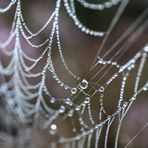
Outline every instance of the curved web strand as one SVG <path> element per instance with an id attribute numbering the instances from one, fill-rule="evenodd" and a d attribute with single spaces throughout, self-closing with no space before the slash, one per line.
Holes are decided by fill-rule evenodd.
<path id="1" fill-rule="evenodd" d="M 9 10 L 10 10 L 11 7 L 15 4 L 17 0 L 10 0 L 12 1 L 8 4 L 9 5 L 4 8 L 0 8 L 0 13 L 5 13 Z"/>

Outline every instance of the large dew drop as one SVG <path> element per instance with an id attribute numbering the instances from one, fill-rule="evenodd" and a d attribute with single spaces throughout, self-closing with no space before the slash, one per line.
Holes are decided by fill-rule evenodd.
<path id="1" fill-rule="evenodd" d="M 85 89 L 87 89 L 88 85 L 88 83 L 84 78 L 80 84 L 80 88 L 84 90 Z"/>

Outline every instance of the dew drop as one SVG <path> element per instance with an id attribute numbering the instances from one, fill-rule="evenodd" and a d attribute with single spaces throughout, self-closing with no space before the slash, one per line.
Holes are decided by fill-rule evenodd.
<path id="1" fill-rule="evenodd" d="M 90 101 L 90 97 L 86 97 L 85 99 L 85 103 L 89 103 Z"/>
<path id="2" fill-rule="evenodd" d="M 104 8 L 104 6 L 102 5 L 98 5 L 98 9 L 101 10 L 105 9 Z"/>
<path id="3" fill-rule="evenodd" d="M 53 96 L 50 100 L 51 103 L 55 103 L 55 98 Z"/>
<path id="4" fill-rule="evenodd" d="M 57 131 L 57 125 L 56 124 L 52 124 L 50 127 L 49 133 L 52 135 L 55 135 Z"/>
<path id="5" fill-rule="evenodd" d="M 76 132 L 76 128 L 73 128 L 72 131 L 75 132 Z"/>
<path id="6" fill-rule="evenodd" d="M 144 47 L 144 51 L 147 52 L 148 52 L 148 45 Z"/>
<path id="7" fill-rule="evenodd" d="M 148 88 L 147 87 L 143 87 L 143 90 L 146 91 L 148 90 Z"/>
<path id="8" fill-rule="evenodd" d="M 104 90 L 105 90 L 103 86 L 102 85 L 99 89 L 99 92 L 104 92 Z"/>
<path id="9" fill-rule="evenodd" d="M 136 100 L 136 97 L 132 97 L 132 101 Z"/>
<path id="10" fill-rule="evenodd" d="M 70 99 L 68 98 L 67 98 L 65 103 L 68 104 L 70 103 Z"/>
<path id="11" fill-rule="evenodd" d="M 68 88 L 68 86 L 63 87 L 67 90 Z"/>
<path id="12" fill-rule="evenodd" d="M 80 88 L 83 89 L 87 89 L 88 85 L 88 83 L 84 78 L 80 84 Z"/>
<path id="13" fill-rule="evenodd" d="M 77 88 L 72 88 L 71 91 L 72 94 L 76 94 L 77 92 Z"/>
<path id="14" fill-rule="evenodd" d="M 63 107 L 62 105 L 59 111 L 60 113 L 64 113 L 65 109 L 64 105 Z"/>
<path id="15" fill-rule="evenodd" d="M 108 9 L 109 8 L 112 6 L 112 3 L 110 2 L 106 2 L 105 5 Z"/>
<path id="16" fill-rule="evenodd" d="M 80 110 L 80 106 L 78 106 L 80 105 L 76 106 L 75 110 L 78 111 Z"/>
<path id="17" fill-rule="evenodd" d="M 104 62 L 101 60 L 99 60 L 99 64 L 102 64 Z"/>
<path id="18" fill-rule="evenodd" d="M 13 5 L 16 1 L 17 0 L 11 0 L 11 2 Z"/>
<path id="19" fill-rule="evenodd" d="M 73 115 L 73 110 L 71 110 L 68 114 L 69 117 L 72 117 Z"/>
<path id="20" fill-rule="evenodd" d="M 122 105 L 125 107 L 126 107 L 128 103 L 126 102 Z"/>
<path id="21" fill-rule="evenodd" d="M 73 103 L 68 97 L 65 102 L 66 104 L 72 106 L 73 104 Z"/>

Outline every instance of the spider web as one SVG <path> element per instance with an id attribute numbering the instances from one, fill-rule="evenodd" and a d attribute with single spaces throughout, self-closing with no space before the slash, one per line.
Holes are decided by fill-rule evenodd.
<path id="1" fill-rule="evenodd" d="M 139 94 L 148 90 L 148 80 L 145 81 L 141 87 L 140 83 L 142 74 L 146 64 L 148 52 L 148 45 L 146 45 L 141 49 L 128 61 L 123 64 L 120 64 L 120 60 L 124 54 L 128 52 L 135 41 L 146 29 L 148 25 L 147 16 L 148 12 L 147 8 L 117 41 L 102 55 L 101 53 L 113 30 L 128 3 L 128 0 L 111 0 L 97 4 L 88 2 L 84 0 L 76 0 L 83 8 L 99 11 L 110 8 L 117 4 L 118 8 L 107 31 L 96 31 L 89 28 L 82 24 L 77 15 L 74 0 L 57 0 L 55 8 L 44 25 L 36 32 L 34 33 L 30 30 L 25 21 L 22 11 L 21 0 L 11 0 L 11 1 L 6 8 L 0 8 L 0 13 L 5 13 L 11 9 L 11 7 L 15 7 L 15 13 L 9 37 L 5 42 L 0 43 L 1 54 L 10 59 L 9 63 L 6 66 L 2 60 L 0 62 L 0 77 L 1 75 L 0 93 L 5 101 L 5 105 L 9 113 L 16 115 L 18 121 L 24 124 L 33 123 L 35 127 L 37 123 L 43 127 L 41 128 L 49 129 L 49 135 L 58 137 L 57 141 L 53 140 L 51 147 L 56 147 L 59 143 L 65 147 L 92 147 L 92 145 L 96 148 L 99 146 L 100 139 L 103 130 L 105 127 L 105 133 L 103 139 L 104 147 L 108 147 L 108 139 L 111 126 L 116 120 L 117 126 L 115 133 L 114 148 L 118 147 L 119 136 L 122 123 L 127 113 Z M 87 74 L 83 78 L 72 72 L 67 64 L 63 54 L 63 50 L 61 42 L 59 27 L 60 9 L 64 4 L 65 10 L 77 28 L 85 34 L 96 37 L 103 38 L 103 40 Z M 71 86 L 62 80 L 60 74 L 58 74 L 54 64 L 53 50 L 53 44 L 55 40 L 57 47 L 60 60 L 66 71 L 77 83 L 75 86 Z M 114 111 L 109 112 L 104 102 L 109 89 L 117 79 L 120 81 L 119 93 Z M 69 93 L 69 96 L 65 98 L 53 96 L 47 85 L 49 82 L 48 76 L 49 74 L 59 86 L 64 88 L 65 92 Z M 64 133 L 59 135 L 60 127 L 58 123 L 66 121 L 66 120 L 70 121 L 72 126 L 71 131 L 74 135 L 70 136 L 66 136 Z M 37 50 L 42 47 L 44 49 L 38 58 L 33 58 L 25 52 L 25 48 L 21 44 L 22 40 L 30 46 L 31 50 Z M 32 40 L 40 35 L 50 24 L 51 30 L 49 33 L 49 37 L 39 44 L 35 44 Z M 134 80 L 134 88 L 131 95 L 128 99 L 125 94 L 129 78 L 133 72 L 136 73 Z M 45 61 L 40 71 L 34 71 L 41 61 Z M 94 108 L 93 101 L 97 99 L 97 108 Z M 94 110 L 97 112 L 97 117 L 94 117 Z M 123 44 L 119 47 L 123 40 L 127 40 Z M 12 51 L 8 48 L 13 44 Z M 113 52 L 114 54 L 108 58 Z M 117 51 L 114 50 L 118 47 Z"/>

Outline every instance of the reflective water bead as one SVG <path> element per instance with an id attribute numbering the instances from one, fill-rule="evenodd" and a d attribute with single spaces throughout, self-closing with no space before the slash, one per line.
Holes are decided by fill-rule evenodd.
<path id="1" fill-rule="evenodd" d="M 112 3 L 110 2 L 106 2 L 105 5 L 106 8 L 108 8 L 112 7 Z"/>
<path id="2" fill-rule="evenodd" d="M 147 44 L 144 48 L 144 51 L 147 52 L 148 52 L 148 46 Z"/>
<path id="3" fill-rule="evenodd" d="M 112 0 L 113 5 L 116 5 L 119 1 L 120 0 Z"/>
<path id="4" fill-rule="evenodd" d="M 98 9 L 101 10 L 105 9 L 104 8 L 104 6 L 100 4 L 99 6 L 98 4 Z"/>
<path id="5" fill-rule="evenodd" d="M 75 110 L 78 111 L 79 111 L 81 107 L 79 106 L 80 105 L 76 106 Z"/>
<path id="6" fill-rule="evenodd" d="M 11 2 L 13 5 L 16 1 L 17 0 L 11 0 Z"/>
<path id="7" fill-rule="evenodd" d="M 49 133 L 52 135 L 55 135 L 57 131 L 57 125 L 56 124 L 52 124 L 50 127 Z"/>
<path id="8" fill-rule="evenodd" d="M 143 90 L 146 91 L 148 90 L 148 87 L 143 87 Z"/>
<path id="9" fill-rule="evenodd" d="M 111 61 L 107 61 L 108 64 L 111 64 Z"/>
<path id="10" fill-rule="evenodd" d="M 90 101 L 90 97 L 86 97 L 85 99 L 85 103 L 89 103 Z"/>
<path id="11" fill-rule="evenodd" d="M 132 97 L 132 99 L 131 97 L 132 101 L 136 100 L 136 97 Z"/>
<path id="12" fill-rule="evenodd" d="M 132 63 L 128 66 L 128 70 L 130 70 L 134 68 L 136 66 L 134 65 L 136 64 Z"/>
<path id="13" fill-rule="evenodd" d="M 87 30 L 86 28 L 86 34 L 90 33 L 89 32 L 88 28 Z"/>
<path id="14" fill-rule="evenodd" d="M 68 97 L 65 102 L 67 104 L 71 103 L 70 102 L 70 99 Z"/>
<path id="15" fill-rule="evenodd" d="M 68 86 L 63 87 L 66 89 L 68 89 Z"/>
<path id="16" fill-rule="evenodd" d="M 102 85 L 99 89 L 99 92 L 104 92 L 105 89 Z"/>
<path id="17" fill-rule="evenodd" d="M 65 102 L 66 104 L 71 106 L 72 104 L 73 106 L 73 103 L 68 97 Z"/>
<path id="18" fill-rule="evenodd" d="M 62 84 L 61 82 L 60 86 L 64 86 L 63 82 Z"/>
<path id="19" fill-rule="evenodd" d="M 88 83 L 84 78 L 80 84 L 80 88 L 83 89 L 87 89 L 88 85 Z"/>
<path id="20" fill-rule="evenodd" d="M 72 88 L 71 91 L 72 94 L 76 94 L 77 92 L 77 88 Z"/>
<path id="21" fill-rule="evenodd" d="M 82 29 L 83 33 L 86 29 L 84 26 Z"/>
<path id="22" fill-rule="evenodd" d="M 76 128 L 73 128 L 72 131 L 75 132 L 76 132 Z"/>
<path id="23" fill-rule="evenodd" d="M 110 120 L 111 119 L 111 115 L 108 115 L 107 119 Z"/>
<path id="24" fill-rule="evenodd" d="M 116 65 L 117 63 L 116 62 L 112 62 L 112 65 Z"/>
<path id="25" fill-rule="evenodd" d="M 63 107 L 62 105 L 59 110 L 60 113 L 64 113 L 65 109 L 64 105 Z"/>
<path id="26" fill-rule="evenodd" d="M 126 107 L 128 104 L 126 101 L 123 105 L 123 107 Z"/>
<path id="27" fill-rule="evenodd" d="M 84 103 L 80 104 L 84 107 L 86 106 L 86 103 Z"/>
<path id="28" fill-rule="evenodd" d="M 71 117 L 73 116 L 73 110 L 71 110 L 70 112 L 69 110 L 68 116 Z"/>
<path id="29" fill-rule="evenodd" d="M 99 64 L 102 64 L 104 62 L 101 60 L 99 60 Z"/>
<path id="30" fill-rule="evenodd" d="M 55 103 L 55 98 L 53 96 L 50 100 L 51 103 Z"/>
<path id="31" fill-rule="evenodd" d="M 79 134 L 76 138 L 76 140 L 79 140 L 81 138 Z"/>
<path id="32" fill-rule="evenodd" d="M 83 127 L 80 129 L 82 133 L 84 132 L 84 128 Z"/>

